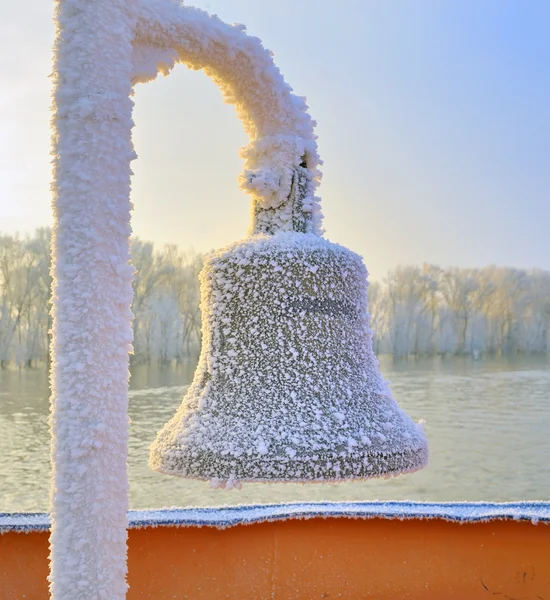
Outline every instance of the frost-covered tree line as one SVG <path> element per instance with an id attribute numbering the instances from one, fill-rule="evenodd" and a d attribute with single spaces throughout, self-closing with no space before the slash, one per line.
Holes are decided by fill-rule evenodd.
<path id="1" fill-rule="evenodd" d="M 180 362 L 196 359 L 200 351 L 201 338 L 200 291 L 198 276 L 203 264 L 203 255 L 192 251 L 183 251 L 174 245 L 167 245 L 161 250 L 155 250 L 153 243 L 133 238 L 131 246 L 133 264 L 136 270 L 133 283 L 134 293 L 133 311 L 134 315 L 133 327 L 134 331 L 134 361 L 149 363 L 166 363 L 174 361 Z"/>
<path id="2" fill-rule="evenodd" d="M 400 267 L 390 272 L 383 282 L 372 282 L 369 287 L 369 299 L 376 354 L 392 354 L 396 357 L 443 354 L 448 355 L 467 354 L 475 357 L 503 353 L 548 353 L 550 349 L 550 272 L 535 269 L 529 270 L 492 266 L 479 269 L 442 268 L 432 265 Z M 196 359 L 201 347 L 198 273 L 203 265 L 203 255 L 171 245 L 157 250 L 152 243 L 135 238 L 132 242 L 133 261 L 136 271 L 134 279 L 134 363 L 166 363 Z M 51 320 L 50 314 L 49 229 L 41 228 L 31 237 L 0 235 L 0 365 L 30 366 L 47 361 Z"/>
<path id="3" fill-rule="evenodd" d="M 426 264 L 420 267 L 410 266 L 400 267 L 389 273 L 383 283 L 372 283 L 369 288 L 369 309 L 372 317 L 375 351 L 379 354 L 387 353 L 399 357 L 414 355 L 471 355 L 476 358 L 484 355 L 522 353 L 548 353 L 550 342 L 550 273 L 539 269 L 530 270 L 491 266 L 479 269 L 443 268 Z"/>
<path id="4" fill-rule="evenodd" d="M 51 325 L 49 305 L 51 283 L 50 274 L 50 244 L 51 234 L 48 228 L 37 229 L 33 237 L 22 238 L 18 236 L 0 235 L 0 366 L 4 367 L 11 363 L 21 366 L 30 366 L 34 363 L 47 358 Z"/>
<path id="5" fill-rule="evenodd" d="M 183 251 L 172 245 L 165 246 L 162 250 L 156 249 L 152 243 L 135 238 L 132 242 L 133 263 L 135 268 L 133 309 L 134 315 L 134 362 L 163 363 L 196 359 L 200 350 L 200 322 L 198 273 L 202 267 L 203 255 L 192 251 Z M 49 334 L 52 325 L 50 314 L 50 230 L 42 227 L 31 237 L 0 235 L 0 365 L 31 366 L 48 360 Z"/>

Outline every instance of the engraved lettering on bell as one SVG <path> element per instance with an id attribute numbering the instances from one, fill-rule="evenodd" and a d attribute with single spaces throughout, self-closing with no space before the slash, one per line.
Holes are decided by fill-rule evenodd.
<path id="1" fill-rule="evenodd" d="M 305 298 L 289 303 L 289 309 L 301 312 L 310 313 L 323 313 L 336 316 L 339 315 L 352 316 L 355 312 L 354 307 L 344 301 L 340 301 L 327 299 L 311 298 Z"/>

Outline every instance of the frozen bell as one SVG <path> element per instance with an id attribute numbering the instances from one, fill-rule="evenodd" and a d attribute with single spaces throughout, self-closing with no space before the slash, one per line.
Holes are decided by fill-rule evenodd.
<path id="1" fill-rule="evenodd" d="M 201 273 L 202 350 L 194 379 L 178 411 L 161 431 L 151 448 L 150 467 L 162 473 L 210 481 L 214 487 L 235 487 L 242 481 L 316 482 L 361 479 L 416 471 L 427 464 L 428 450 L 425 434 L 398 406 L 380 372 L 373 350 L 367 303 L 367 272 L 360 256 L 311 232 L 311 214 L 302 205 L 308 186 L 308 171 L 303 165 L 296 167 L 288 202 L 276 211 L 264 211 L 256 204 L 254 234 L 209 256 Z M 281 220 L 293 226 L 285 232 L 277 225 Z"/>

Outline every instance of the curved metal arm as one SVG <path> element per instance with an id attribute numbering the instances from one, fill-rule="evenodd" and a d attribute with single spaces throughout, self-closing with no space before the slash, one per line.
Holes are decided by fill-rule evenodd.
<path id="1" fill-rule="evenodd" d="M 226 24 L 218 18 L 195 8 L 176 4 L 170 0 L 157 0 L 143 3 L 139 7 L 134 39 L 134 83 L 153 79 L 159 70 L 166 74 L 177 61 L 193 69 L 201 69 L 220 87 L 226 101 L 234 105 L 251 142 L 243 151 L 245 170 L 241 180 L 241 187 L 254 197 L 252 233 L 272 233 L 278 229 L 321 233 L 321 215 L 319 199 L 315 197 L 315 188 L 320 177 L 314 122 L 308 113 L 304 99 L 295 96 L 274 63 L 272 55 L 257 38 L 247 35 L 242 26 Z M 302 183 L 295 189 L 291 184 L 298 177 Z"/>

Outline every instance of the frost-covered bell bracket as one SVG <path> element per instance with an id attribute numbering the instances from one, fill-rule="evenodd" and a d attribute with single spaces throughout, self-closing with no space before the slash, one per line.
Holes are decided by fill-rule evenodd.
<path id="1" fill-rule="evenodd" d="M 178 5 L 168 0 L 157 0 L 141 4 L 133 42 L 133 63 L 132 84 L 150 81 L 159 73 L 168 74 L 176 63 L 182 63 L 190 68 L 203 71 L 219 86 L 227 102 L 233 104 L 251 141 L 241 152 L 246 166 L 240 180 L 241 188 L 253 197 L 251 233 L 274 233 L 279 230 L 321 234 L 320 200 L 314 195 L 320 176 L 314 122 L 308 114 L 305 99 L 295 96 L 274 63 L 272 53 L 264 48 L 260 40 L 247 34 L 243 25 L 228 25 L 216 17 L 192 7 Z"/>

